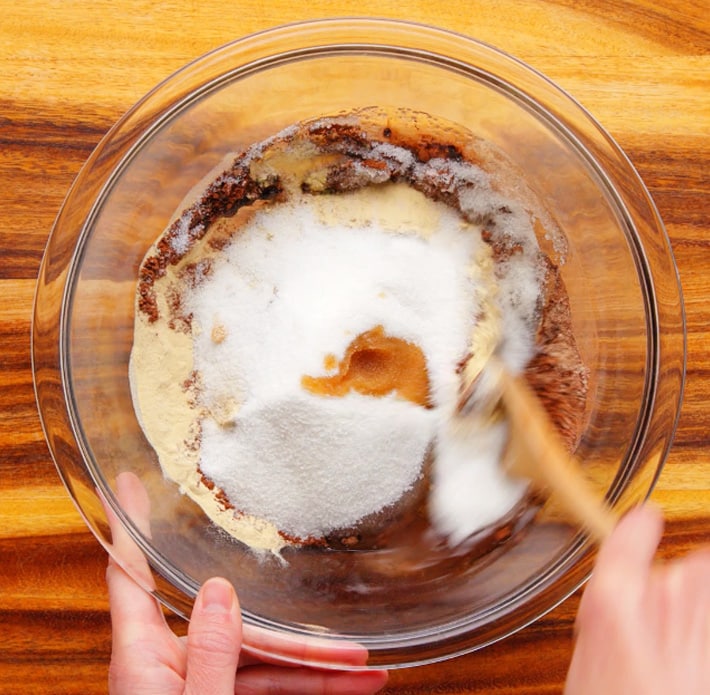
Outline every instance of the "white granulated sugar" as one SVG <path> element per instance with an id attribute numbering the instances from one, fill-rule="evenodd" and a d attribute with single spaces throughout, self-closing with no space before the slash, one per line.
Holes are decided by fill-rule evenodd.
<path id="1" fill-rule="evenodd" d="M 367 228 L 333 227 L 318 220 L 305 203 L 294 206 L 279 206 L 258 214 L 228 248 L 209 280 L 197 288 L 187 304 L 201 330 L 195 341 L 195 367 L 201 371 L 206 400 L 225 398 L 228 391 L 244 398 L 268 399 L 300 391 L 302 375 L 325 376 L 324 357 L 330 353 L 340 359 L 351 341 L 360 334 L 382 324 L 387 334 L 418 344 L 427 357 L 433 390 L 451 383 L 450 372 L 465 353 L 472 326 L 474 285 L 467 274 L 467 262 L 479 240 L 459 231 L 460 221 L 454 212 L 445 215 L 450 225 L 427 241 L 418 236 L 386 232 L 374 225 Z M 227 339 L 216 346 L 209 337 L 214 323 L 226 327 Z"/>
<path id="2" fill-rule="evenodd" d="M 472 185 L 475 190 L 481 190 L 488 200 L 494 195 L 491 190 L 489 177 L 483 170 L 469 163 L 452 161 L 439 158 L 433 158 L 426 163 L 417 165 L 421 170 L 419 174 L 422 178 L 427 178 L 434 182 L 438 190 L 450 193 L 469 190 Z"/>
<path id="3" fill-rule="evenodd" d="M 244 158 L 245 163 L 249 163 L 255 160 L 261 158 L 264 152 L 277 141 L 287 140 L 298 133 L 298 125 L 290 125 L 273 135 L 260 142 L 252 144 L 248 149 Z"/>
<path id="4" fill-rule="evenodd" d="M 179 218 L 175 229 L 170 238 L 170 244 L 173 251 L 177 254 L 181 256 L 186 253 L 190 246 L 189 225 L 190 220 L 189 215 L 184 215 Z"/>
<path id="5" fill-rule="evenodd" d="M 502 346 L 502 357 L 510 369 L 516 372 L 522 370 L 534 354 L 534 337 L 539 309 L 538 305 L 541 271 L 538 265 L 530 262 L 529 258 L 522 254 L 514 254 L 497 267 L 498 290 L 498 301 L 501 308 L 502 334 L 507 337 Z"/>
<path id="6" fill-rule="evenodd" d="M 434 474 L 433 522 L 456 541 L 474 531 L 473 526 L 503 516 L 523 493 L 498 470 L 500 447 L 480 455 L 480 446 L 449 444 L 443 423 L 457 398 L 459 385 L 456 367 L 469 348 L 480 291 L 468 270 L 482 242 L 480 235 L 464 229 L 460 215 L 441 203 L 437 227 L 423 235 L 404 228 L 397 234 L 373 219 L 368 225 L 326 222 L 315 207 L 322 203 L 305 196 L 292 205 L 281 204 L 259 211 L 240 231 L 203 280 L 182 299 L 193 316 L 194 368 L 200 373 L 201 405 L 216 415 L 203 419 L 199 468 L 222 489 L 238 510 L 270 521 L 287 534 L 301 538 L 320 537 L 395 503 L 418 480 L 426 453 L 436 440 L 443 464 Z M 354 338 L 380 325 L 387 334 L 419 345 L 426 359 L 433 408 L 428 409 L 396 396 L 374 397 L 351 392 L 341 397 L 318 396 L 302 388 L 302 376 L 327 376 L 325 360 L 331 354 L 339 361 Z M 513 298 L 512 285 L 522 279 L 526 293 L 533 279 L 526 270 L 511 266 L 510 289 L 503 289 L 516 315 L 508 320 L 513 335 L 530 331 L 525 325 L 529 308 L 520 296 Z"/>
<path id="7" fill-rule="evenodd" d="M 413 166 L 416 160 L 412 152 L 405 148 L 385 143 L 376 143 L 372 149 L 373 153 L 378 156 L 395 161 L 404 169 Z"/>
<path id="8" fill-rule="evenodd" d="M 321 536 L 335 528 L 353 525 L 364 516 L 394 503 L 420 476 L 421 464 L 434 433 L 435 413 L 394 397 L 375 398 L 354 394 L 341 398 L 324 398 L 302 393 L 285 395 L 274 401 L 251 400 L 239 411 L 238 434 L 207 420 L 203 429 L 202 470 L 222 485 L 245 512 L 266 517 L 279 528 L 297 537 Z M 230 461 L 229 471 L 225 471 L 224 461 Z"/>
<path id="9" fill-rule="evenodd" d="M 501 460 L 507 440 L 507 426 L 503 423 L 476 428 L 448 427 L 437 436 L 435 448 L 436 464 L 434 471 L 434 482 L 429 503 L 429 508 L 435 528 L 446 530 L 450 544 L 455 545 L 463 542 L 478 531 L 495 523 L 519 501 L 526 488 L 526 482 L 520 479 L 514 480 L 508 477 L 502 467 Z"/>

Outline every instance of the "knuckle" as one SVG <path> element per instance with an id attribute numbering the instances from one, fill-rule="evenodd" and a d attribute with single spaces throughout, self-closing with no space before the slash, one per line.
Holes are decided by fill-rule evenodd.
<path id="1" fill-rule="evenodd" d="M 188 637 L 188 650 L 197 656 L 203 655 L 213 662 L 220 659 L 231 660 L 236 658 L 238 650 L 238 644 L 235 631 L 226 625 L 214 625 L 207 624 L 191 632 Z"/>

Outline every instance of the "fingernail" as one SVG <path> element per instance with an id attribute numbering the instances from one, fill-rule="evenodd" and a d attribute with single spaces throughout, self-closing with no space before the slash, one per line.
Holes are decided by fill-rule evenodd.
<path id="1" fill-rule="evenodd" d="M 214 612 L 227 612 L 232 609 L 234 592 L 231 586 L 226 580 L 220 579 L 211 579 L 204 585 L 202 593 L 202 603 L 205 611 Z"/>

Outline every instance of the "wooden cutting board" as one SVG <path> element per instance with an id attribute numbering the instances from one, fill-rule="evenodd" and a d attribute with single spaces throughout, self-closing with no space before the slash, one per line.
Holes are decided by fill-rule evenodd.
<path id="1" fill-rule="evenodd" d="M 52 221 L 73 178 L 98 141 L 117 118 L 155 84 L 192 59 L 234 38 L 289 21 L 352 14 L 407 18 L 454 29 L 500 47 L 548 75 L 580 100 L 620 143 L 645 179 L 666 223 L 684 287 L 688 324 L 688 369 L 685 402 L 675 444 L 653 497 L 667 512 L 668 524 L 661 554 L 671 558 L 710 538 L 710 478 L 708 465 L 710 378 L 710 246 L 707 167 L 710 154 L 710 23 L 704 3 L 694 0 L 509 0 L 441 3 L 370 0 L 297 3 L 292 1 L 192 2 L 42 0 L 0 0 L 0 694 L 105 694 L 110 647 L 110 626 L 104 576 L 105 554 L 87 530 L 60 483 L 45 444 L 35 408 L 29 350 L 31 310 L 35 278 Z M 573 623 L 579 596 L 574 596 L 535 624 L 494 647 L 440 664 L 392 673 L 388 693 L 560 693 L 571 652 Z M 170 619 L 179 632 L 186 628 L 179 620 Z"/>

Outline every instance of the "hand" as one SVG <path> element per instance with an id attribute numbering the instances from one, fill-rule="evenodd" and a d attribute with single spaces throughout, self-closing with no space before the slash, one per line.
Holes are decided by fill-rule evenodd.
<path id="1" fill-rule="evenodd" d="M 578 634 L 564 695 L 667 695 L 678 693 L 685 695 L 707 695 L 710 691 L 710 548 L 700 549 L 680 559 L 663 564 L 654 562 L 653 558 L 663 531 L 663 520 L 657 509 L 647 506 L 630 511 L 622 520 L 600 550 L 595 569 L 581 601 L 577 620 Z"/>
<path id="2" fill-rule="evenodd" d="M 107 573 L 113 628 L 113 645 L 109 679 L 109 694 L 115 695 L 254 695 L 262 693 L 298 695 L 324 693 L 331 695 L 364 695 L 377 692 L 385 683 L 387 675 L 380 671 L 340 672 L 262 663 L 240 655 L 242 627 L 237 597 L 231 585 L 224 579 L 210 579 L 203 586 L 195 603 L 186 639 L 177 637 L 169 628 L 156 601 L 111 560 Z"/>
<path id="3" fill-rule="evenodd" d="M 238 599 L 230 583 L 220 578 L 213 578 L 204 583 L 195 601 L 186 639 L 176 636 L 168 626 L 158 602 L 111 558 L 107 571 L 112 624 L 112 654 L 109 672 L 109 694 L 115 695 L 256 695 L 260 693 L 306 695 L 324 693 L 331 695 L 368 695 L 381 689 L 388 678 L 384 671 L 336 671 L 292 666 L 275 659 L 265 663 L 242 652 L 242 625 Z M 107 508 L 116 554 L 149 589 L 151 580 L 144 557 L 112 513 Z M 124 473 L 117 477 L 117 495 L 127 515 L 141 526 L 140 520 L 149 518 L 149 500 L 140 480 L 134 475 Z M 358 645 L 331 645 L 323 641 L 295 645 L 326 661 L 336 659 L 345 666 L 365 666 L 368 651 Z M 268 650 L 268 640 L 259 646 Z"/>

